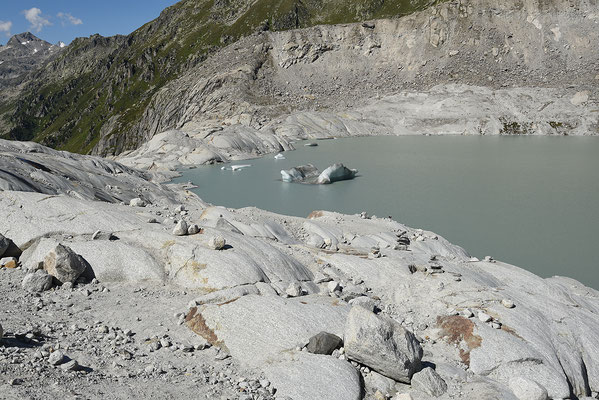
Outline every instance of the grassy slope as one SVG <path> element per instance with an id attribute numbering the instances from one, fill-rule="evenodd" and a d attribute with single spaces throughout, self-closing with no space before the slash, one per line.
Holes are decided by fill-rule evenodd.
<path id="1" fill-rule="evenodd" d="M 68 50 L 39 73 L 18 101 L 11 118 L 14 128 L 9 132 L 0 132 L 1 137 L 22 140 L 34 140 L 53 147 L 73 152 L 88 153 L 99 142 L 101 126 L 113 116 L 118 115 L 118 123 L 110 135 L 125 135 L 141 117 L 153 94 L 165 84 L 221 46 L 249 34 L 266 25 L 272 30 L 311 26 L 318 24 L 348 23 L 365 19 L 389 17 L 407 14 L 428 5 L 431 0 L 420 0 L 414 5 L 408 0 L 387 1 L 383 0 L 254 0 L 249 5 L 247 0 L 223 0 L 217 9 L 212 0 L 184 0 L 165 10 L 159 18 L 143 26 L 122 40 L 96 40 L 89 38 L 77 39 Z M 126 138 L 124 148 L 131 148 L 137 145 L 134 138 Z M 235 21 L 227 25 L 223 20 Z M 117 152 L 125 149 L 121 148 L 111 150 Z"/>

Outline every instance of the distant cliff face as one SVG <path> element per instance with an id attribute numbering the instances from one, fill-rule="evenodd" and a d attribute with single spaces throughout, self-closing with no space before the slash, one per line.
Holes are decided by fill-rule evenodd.
<path id="1" fill-rule="evenodd" d="M 109 155 L 136 148 L 159 132 L 192 124 L 248 124 L 258 128 L 293 111 L 342 108 L 362 104 L 367 100 L 411 89 L 425 89 L 441 83 L 460 83 L 497 88 L 522 86 L 563 87 L 570 85 L 597 86 L 599 73 L 599 54 L 595 45 L 599 40 L 599 8 L 596 0 L 585 0 L 574 3 L 555 0 L 461 0 L 456 2 L 359 0 L 184 0 L 164 10 L 160 17 L 127 36 L 80 38 L 34 73 L 17 98 L 0 104 L 0 137 L 21 140 L 34 140 L 52 147 L 76 152 Z M 401 15 L 405 17 L 351 25 L 346 23 Z"/>
<path id="2" fill-rule="evenodd" d="M 4 129 L 0 123 L 0 137 L 19 140 L 35 140 L 52 147 L 86 153 L 95 149 L 103 137 L 102 154 L 115 153 L 138 146 L 140 137 L 127 134 L 141 119 L 148 104 L 157 91 L 204 60 L 223 46 L 258 31 L 300 28 L 314 25 L 357 21 L 367 18 L 388 17 L 406 14 L 428 5 L 431 0 L 385 2 L 381 0 L 277 0 L 184 0 L 164 10 L 159 18 L 143 26 L 128 36 L 106 38 L 98 36 L 77 39 L 61 54 L 35 73 L 16 100 L 0 102 L 0 119 L 5 120 Z"/>
<path id="3" fill-rule="evenodd" d="M 51 55 L 59 52 L 63 48 L 58 45 L 53 45 L 45 41 L 40 39 L 28 32 L 12 36 L 5 47 L 0 45 L 0 90 L 19 84 L 25 78 L 26 74 L 36 68 Z"/>

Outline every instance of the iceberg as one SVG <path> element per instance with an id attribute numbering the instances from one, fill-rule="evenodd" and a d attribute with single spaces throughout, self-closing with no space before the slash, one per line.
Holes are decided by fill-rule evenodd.
<path id="1" fill-rule="evenodd" d="M 314 183 L 316 180 L 319 173 L 318 169 L 309 163 L 308 165 L 306 165 L 295 167 L 288 170 L 281 170 L 282 180 L 286 182 Z"/>
<path id="2" fill-rule="evenodd" d="M 356 169 L 349 169 L 339 162 L 330 166 L 321 173 L 317 168 L 310 164 L 295 167 L 288 170 L 281 170 L 281 174 L 283 182 L 293 182 L 309 184 L 329 184 L 337 181 L 353 179 L 359 171 Z"/>
<path id="3" fill-rule="evenodd" d="M 285 158 L 286 157 L 282 154 L 280 153 L 276 155 L 275 154 L 274 159 L 279 160 L 284 160 Z"/>
<path id="4" fill-rule="evenodd" d="M 359 171 L 356 169 L 350 169 L 346 167 L 341 163 L 337 163 L 331 166 L 330 166 L 321 173 L 318 178 L 317 181 L 318 184 L 329 184 L 337 181 L 348 180 L 353 179 Z"/>

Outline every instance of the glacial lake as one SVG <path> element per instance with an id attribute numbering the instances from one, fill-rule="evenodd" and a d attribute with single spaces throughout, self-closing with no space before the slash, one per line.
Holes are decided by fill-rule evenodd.
<path id="1" fill-rule="evenodd" d="M 318 147 L 305 147 L 303 142 L 296 143 L 297 150 L 283 153 L 287 159 L 276 161 L 272 154 L 263 158 L 236 162 L 227 165 L 251 164 L 250 168 L 237 171 L 221 170 L 221 165 L 205 166 L 183 171 L 177 182 L 191 181 L 199 187 L 194 191 L 207 202 L 233 208 L 253 206 L 283 214 L 306 217 L 313 210 L 328 210 L 351 214 L 363 211 L 382 217 L 387 215 L 408 226 L 430 230 L 465 248 L 469 253 L 480 258 L 489 255 L 496 259 L 522 267 L 544 277 L 559 275 L 575 278 L 586 285 L 599 289 L 599 201 L 599 137 L 557 137 L 401 136 L 356 138 L 317 141 Z M 281 182 L 279 170 L 310 163 L 322 170 L 335 162 L 341 162 L 350 168 L 357 168 L 360 172 L 354 180 L 325 185 L 307 185 Z"/>

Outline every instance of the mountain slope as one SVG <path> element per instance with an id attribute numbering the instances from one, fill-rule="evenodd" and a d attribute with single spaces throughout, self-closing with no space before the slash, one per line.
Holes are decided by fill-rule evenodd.
<path id="1" fill-rule="evenodd" d="M 86 153 L 94 151 L 101 138 L 117 137 L 117 147 L 102 147 L 102 154 L 112 154 L 140 145 L 137 137 L 128 138 L 127 133 L 140 120 L 153 95 L 166 84 L 200 63 L 219 48 L 257 31 L 299 28 L 322 23 L 352 22 L 369 18 L 402 15 L 427 6 L 431 0 L 385 2 L 381 0 L 279 0 L 274 2 L 267 0 L 184 0 L 163 11 L 159 18 L 143 26 L 128 36 L 80 38 L 74 41 L 65 52 L 38 71 L 16 101 L 0 105 L 0 111 L 10 114 L 10 128 L 0 132 L 1 137 L 19 140 L 34 140 L 52 147 Z"/>

